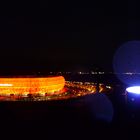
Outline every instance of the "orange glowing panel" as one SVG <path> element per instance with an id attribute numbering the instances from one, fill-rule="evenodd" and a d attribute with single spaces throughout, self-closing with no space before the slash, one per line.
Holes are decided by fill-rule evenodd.
<path id="1" fill-rule="evenodd" d="M 51 93 L 56 92 L 62 90 L 65 84 L 65 80 L 63 76 L 58 76 L 54 77 L 50 77 L 36 78 L 0 78 L 0 95 L 8 95 L 12 94 L 19 95 L 36 94 L 40 94 Z"/>

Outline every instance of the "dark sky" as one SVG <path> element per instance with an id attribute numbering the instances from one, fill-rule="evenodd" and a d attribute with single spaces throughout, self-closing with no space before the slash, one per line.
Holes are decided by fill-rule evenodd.
<path id="1" fill-rule="evenodd" d="M 136 2 L 131 0 L 126 2 L 118 1 L 104 1 L 92 2 L 72 1 L 68 2 L 52 1 L 41 1 L 38 3 L 34 2 L 30 3 L 12 3 L 1 3 L 0 6 L 1 11 L 0 20 L 0 68 L 9 68 L 44 68 L 60 70 L 70 69 L 83 67 L 89 69 L 93 68 L 94 66 L 98 66 L 104 69 L 111 69 L 113 56 L 117 48 L 123 43 L 130 40 L 139 40 L 140 30 L 139 12 L 138 10 L 139 8 Z"/>

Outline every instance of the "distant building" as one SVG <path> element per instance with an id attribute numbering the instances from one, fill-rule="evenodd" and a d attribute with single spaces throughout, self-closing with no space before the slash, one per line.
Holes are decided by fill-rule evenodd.
<path id="1" fill-rule="evenodd" d="M 41 78 L 35 77 L 22 77 L 10 78 L 12 77 L 6 78 L 0 78 L 0 95 L 8 95 L 8 96 L 12 95 L 12 96 L 16 95 L 23 96 L 32 95 L 36 94 L 45 95 L 45 93 L 49 93 L 49 94 L 62 90 L 65 84 L 65 80 L 63 76 L 55 76 L 51 77 L 39 77 Z"/>

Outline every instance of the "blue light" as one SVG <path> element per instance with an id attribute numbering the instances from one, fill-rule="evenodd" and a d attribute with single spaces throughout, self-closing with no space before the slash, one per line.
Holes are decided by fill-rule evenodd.
<path id="1" fill-rule="evenodd" d="M 126 91 L 130 93 L 139 94 L 140 94 L 140 86 L 134 86 L 126 88 Z"/>
<path id="2" fill-rule="evenodd" d="M 113 64 L 114 71 L 119 80 L 120 80 L 124 83 L 128 85 L 137 85 L 135 84 L 140 83 L 140 62 L 139 64 L 140 56 L 140 41 L 136 41 L 137 40 L 133 41 L 130 41 L 123 44 L 117 49 L 115 55 L 114 53 Z"/>

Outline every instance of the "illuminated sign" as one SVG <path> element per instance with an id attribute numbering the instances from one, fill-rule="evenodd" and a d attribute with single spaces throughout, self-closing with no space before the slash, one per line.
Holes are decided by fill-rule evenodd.
<path id="1" fill-rule="evenodd" d="M 14 86 L 11 84 L 0 84 L 0 86 Z"/>

